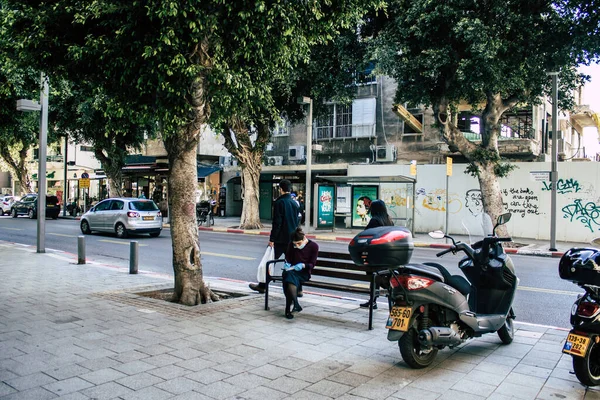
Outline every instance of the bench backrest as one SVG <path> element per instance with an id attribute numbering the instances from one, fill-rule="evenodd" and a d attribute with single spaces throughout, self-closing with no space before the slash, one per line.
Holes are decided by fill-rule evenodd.
<path id="1" fill-rule="evenodd" d="M 323 251 L 318 252 L 317 262 L 312 272 L 312 276 L 324 276 L 359 281 L 370 282 L 371 279 L 366 267 L 357 265 L 352 260 L 350 254 L 346 253 Z"/>

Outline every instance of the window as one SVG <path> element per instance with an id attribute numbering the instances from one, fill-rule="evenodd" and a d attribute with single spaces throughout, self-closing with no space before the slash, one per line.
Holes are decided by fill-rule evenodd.
<path id="1" fill-rule="evenodd" d="M 278 122 L 275 127 L 273 131 L 273 136 L 288 136 L 289 134 L 290 129 L 290 125 L 289 121 L 285 120 L 281 120 L 283 121 Z"/>
<path id="2" fill-rule="evenodd" d="M 375 63 L 371 62 L 363 71 L 357 71 L 355 74 L 355 85 L 368 85 L 377 83 L 377 78 L 373 72 L 375 67 Z"/>
<path id="3" fill-rule="evenodd" d="M 81 145 L 80 147 L 80 151 L 85 152 L 93 152 L 94 150 L 95 149 L 91 146 L 87 146 Z"/>
<path id="4" fill-rule="evenodd" d="M 146 201 L 140 200 L 138 201 L 133 201 L 129 204 L 129 208 L 133 210 L 144 211 L 154 211 L 159 209 L 153 201 Z"/>
<path id="5" fill-rule="evenodd" d="M 123 201 L 119 201 L 115 200 L 113 202 L 112 200 L 111 210 L 122 210 L 124 205 Z"/>
<path id="6" fill-rule="evenodd" d="M 111 202 L 112 201 L 108 200 L 100 203 L 95 207 L 95 211 L 104 211 L 108 210 Z"/>
<path id="7" fill-rule="evenodd" d="M 317 118 L 316 123 L 316 139 L 352 138 L 359 137 L 372 137 L 375 133 L 375 116 L 376 98 L 355 99 L 351 105 L 333 104 L 328 105 L 328 112 L 324 115 Z"/>

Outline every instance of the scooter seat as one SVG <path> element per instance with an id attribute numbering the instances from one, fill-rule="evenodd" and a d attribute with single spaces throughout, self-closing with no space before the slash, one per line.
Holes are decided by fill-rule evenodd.
<path id="1" fill-rule="evenodd" d="M 451 275 L 447 269 L 441 265 L 436 263 L 423 263 L 426 265 L 437 268 L 443 276 L 445 283 L 458 290 L 462 295 L 467 296 L 471 291 L 471 286 L 469 282 L 463 277 L 459 275 Z"/>

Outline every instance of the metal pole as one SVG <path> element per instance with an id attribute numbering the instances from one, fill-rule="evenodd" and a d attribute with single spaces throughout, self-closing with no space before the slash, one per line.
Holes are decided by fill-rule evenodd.
<path id="1" fill-rule="evenodd" d="M 78 236 L 78 263 L 79 265 L 86 264 L 85 240 L 85 236 Z"/>
<path id="2" fill-rule="evenodd" d="M 449 204 L 449 176 L 450 175 L 446 174 L 446 196 L 445 217 L 445 234 L 448 235 L 449 233 L 449 214 L 448 210 Z M 446 238 L 444 242 L 448 243 L 448 238 Z"/>
<path id="3" fill-rule="evenodd" d="M 38 167 L 38 188 L 37 211 L 37 253 L 45 253 L 45 229 L 46 207 L 46 166 L 47 144 L 48 110 L 48 100 L 49 92 L 48 79 L 42 72 L 41 77 L 42 87 L 40 99 L 41 109 L 41 117 L 39 138 Z"/>
<path id="4" fill-rule="evenodd" d="M 69 190 L 68 185 L 68 160 L 67 162 L 68 156 L 68 137 L 69 136 L 65 135 L 65 139 L 64 162 L 64 174 L 63 197 L 63 217 L 66 217 L 67 208 L 68 200 L 68 194 Z"/>
<path id="5" fill-rule="evenodd" d="M 312 196 L 312 180 L 311 182 L 312 174 L 311 166 L 312 162 L 312 140 L 313 110 L 313 102 L 312 97 L 309 102 L 308 124 L 307 131 L 307 141 L 306 164 L 306 182 L 305 205 L 305 232 L 307 233 L 310 231 L 312 214 L 311 212 Z"/>
<path id="6" fill-rule="evenodd" d="M 551 216 L 550 239 L 550 251 L 557 251 L 556 246 L 556 224 L 557 192 L 557 184 L 558 176 L 557 165 L 558 131 L 558 72 L 553 72 L 549 74 L 552 76 L 552 145 L 551 178 Z"/>
<path id="7" fill-rule="evenodd" d="M 132 274 L 137 274 L 138 272 L 138 241 L 131 241 L 130 244 L 130 260 L 129 273 Z"/>

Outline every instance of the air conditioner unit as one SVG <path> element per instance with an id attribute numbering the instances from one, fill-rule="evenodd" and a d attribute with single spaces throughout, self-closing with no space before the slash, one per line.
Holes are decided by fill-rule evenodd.
<path id="1" fill-rule="evenodd" d="M 272 166 L 281 166 L 283 162 L 283 156 L 268 156 L 267 159 L 267 165 Z"/>
<path id="2" fill-rule="evenodd" d="M 376 151 L 376 161 L 379 162 L 394 162 L 396 159 L 396 146 L 394 145 L 384 145 L 382 146 L 377 146 Z"/>
<path id="3" fill-rule="evenodd" d="M 289 149 L 289 160 L 304 160 L 305 158 L 305 146 L 290 146 Z"/>

